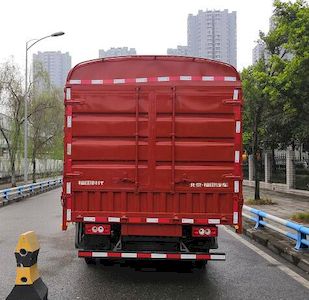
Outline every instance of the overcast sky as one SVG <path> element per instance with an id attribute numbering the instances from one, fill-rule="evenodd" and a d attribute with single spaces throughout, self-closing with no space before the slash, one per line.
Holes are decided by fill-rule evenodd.
<path id="1" fill-rule="evenodd" d="M 59 37 L 46 39 L 33 47 L 30 55 L 39 51 L 52 51 L 59 50 L 71 53 L 73 66 L 82 61 L 98 57 L 98 50 L 124 46 L 136 48 L 138 54 L 166 54 L 166 49 L 175 47 L 179 45 L 186 45 L 187 39 L 187 17 L 189 13 L 197 14 L 198 10 L 215 9 L 228 9 L 232 11 L 237 11 L 237 57 L 239 70 L 251 64 L 253 43 L 258 39 L 259 30 L 268 32 L 269 24 L 269 19 L 272 13 L 272 0 L 161 0 L 116 0 L 112 1 L 96 0 L 55 0 L 51 1 L 33 0 L 2 0 L 0 7 L 0 30 L 1 34 L 0 55 L 0 63 L 14 55 L 14 60 L 24 68 L 25 42 L 30 39 L 43 37 L 57 31 L 64 31 L 66 35 Z"/>

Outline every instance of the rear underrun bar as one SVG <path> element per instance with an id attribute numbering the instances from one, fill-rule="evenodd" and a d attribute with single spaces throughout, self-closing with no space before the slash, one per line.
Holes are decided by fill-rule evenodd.
<path id="1" fill-rule="evenodd" d="M 225 261 L 226 257 L 225 253 L 161 253 L 155 252 L 157 253 L 143 252 L 116 252 L 110 251 L 106 252 L 94 251 L 79 251 L 78 254 L 79 257 L 87 257 L 107 259 L 144 259 L 167 260 L 190 260 L 188 261 L 203 260 Z"/>

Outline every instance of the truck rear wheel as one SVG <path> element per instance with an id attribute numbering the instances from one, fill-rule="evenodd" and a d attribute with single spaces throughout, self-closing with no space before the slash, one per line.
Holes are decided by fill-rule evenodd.
<path id="1" fill-rule="evenodd" d="M 96 260 L 94 258 L 90 257 L 85 257 L 85 261 L 87 265 L 95 265 L 96 264 Z"/>
<path id="2" fill-rule="evenodd" d="M 201 261 L 196 261 L 194 265 L 197 269 L 201 269 L 199 270 L 205 269 L 206 265 L 208 261 L 206 260 L 199 260 Z"/>

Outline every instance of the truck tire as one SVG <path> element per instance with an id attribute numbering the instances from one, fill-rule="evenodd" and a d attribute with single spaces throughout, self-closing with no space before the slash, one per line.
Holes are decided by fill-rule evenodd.
<path id="1" fill-rule="evenodd" d="M 206 268 L 206 265 L 208 261 L 206 260 L 202 260 L 200 261 L 196 261 L 195 263 L 195 267 L 200 270 L 202 270 Z"/>
<path id="2" fill-rule="evenodd" d="M 85 261 L 87 265 L 95 265 L 96 264 L 96 260 L 94 258 L 90 257 L 85 257 Z"/>

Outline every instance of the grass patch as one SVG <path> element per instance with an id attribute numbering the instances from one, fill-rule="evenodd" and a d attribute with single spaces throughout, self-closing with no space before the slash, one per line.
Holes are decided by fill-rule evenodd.
<path id="1" fill-rule="evenodd" d="M 309 223 L 309 212 L 300 212 L 302 213 L 297 213 L 293 215 L 292 215 L 291 219 L 294 221 L 301 223 Z"/>
<path id="2" fill-rule="evenodd" d="M 276 205 L 277 203 L 272 201 L 271 199 L 267 198 L 263 198 L 258 200 L 251 199 L 247 199 L 245 202 L 245 204 L 252 205 Z"/>

